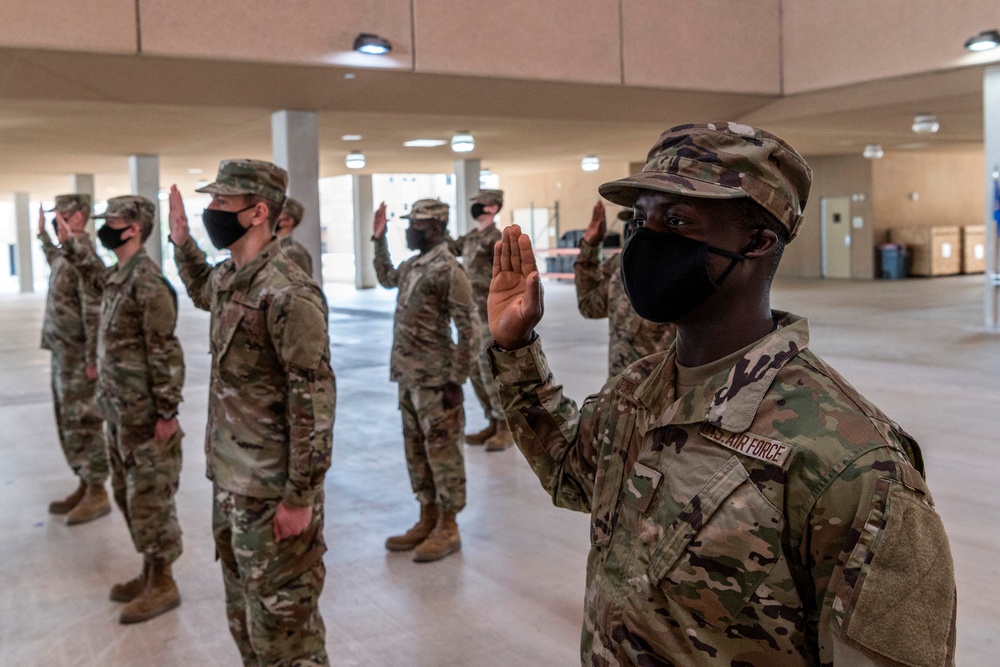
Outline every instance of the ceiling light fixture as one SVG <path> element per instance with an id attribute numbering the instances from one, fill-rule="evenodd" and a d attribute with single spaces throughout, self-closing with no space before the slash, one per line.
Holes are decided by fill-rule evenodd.
<path id="1" fill-rule="evenodd" d="M 391 51 L 392 47 L 391 43 L 386 39 L 373 34 L 365 33 L 360 33 L 356 38 L 354 42 L 353 49 L 362 53 L 373 55 L 383 55 L 387 54 Z"/>
<path id="2" fill-rule="evenodd" d="M 919 114 L 915 116 L 912 126 L 912 132 L 919 134 L 928 134 L 938 132 L 940 128 L 940 124 L 935 116 L 931 114 Z"/>
<path id="3" fill-rule="evenodd" d="M 471 152 L 475 147 L 475 142 L 473 136 L 466 131 L 457 133 L 453 136 L 450 143 L 451 149 L 455 152 Z"/>
<path id="4" fill-rule="evenodd" d="M 192 175 L 199 175 L 203 174 L 203 169 L 199 168 L 188 168 L 188 173 Z"/>
<path id="5" fill-rule="evenodd" d="M 366 162 L 364 154 L 360 152 L 352 152 L 347 155 L 345 161 L 346 166 L 351 169 L 360 169 L 366 166 Z"/>
<path id="6" fill-rule="evenodd" d="M 589 171 L 587 172 L 597 171 L 600 167 L 600 163 L 598 157 L 592 155 L 588 155 L 581 159 L 581 167 L 583 171 Z"/>
<path id="7" fill-rule="evenodd" d="M 986 30 L 967 40 L 964 45 L 967 50 L 976 52 L 989 50 L 1000 46 L 1000 33 L 996 30 Z"/>
<path id="8" fill-rule="evenodd" d="M 363 139 L 362 135 L 352 134 L 346 134 L 341 137 L 342 141 L 359 141 Z"/>
<path id="9" fill-rule="evenodd" d="M 884 155 L 884 151 L 881 145 L 877 144 L 869 144 L 864 148 L 863 157 L 870 159 L 881 159 Z"/>
<path id="10" fill-rule="evenodd" d="M 406 141 L 402 144 L 406 147 L 416 147 L 427 148 L 445 145 L 448 141 L 435 139 L 415 139 Z"/>

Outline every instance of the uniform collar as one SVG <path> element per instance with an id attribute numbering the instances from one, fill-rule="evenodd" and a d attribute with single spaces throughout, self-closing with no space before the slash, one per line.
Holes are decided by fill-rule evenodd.
<path id="1" fill-rule="evenodd" d="M 232 266 L 234 273 L 231 285 L 231 289 L 245 289 L 251 285 L 255 276 L 280 250 L 281 240 L 275 237 L 265 246 L 261 250 L 258 254 L 242 267 L 237 269 L 234 263 Z"/>
<path id="2" fill-rule="evenodd" d="M 120 284 L 125 282 L 131 275 L 142 260 L 146 255 L 144 248 L 140 248 L 125 264 L 119 263 L 115 265 L 114 269 L 107 278 L 107 282 L 113 284 Z"/>
<path id="3" fill-rule="evenodd" d="M 779 311 L 773 311 L 779 327 L 763 338 L 729 369 L 721 371 L 677 401 L 674 388 L 676 377 L 676 346 L 672 347 L 664 359 L 636 389 L 634 395 L 637 401 L 650 411 L 647 429 L 672 424 L 687 424 L 707 422 L 731 432 L 741 433 L 748 429 L 758 411 L 760 404 L 778 372 L 789 362 L 808 347 L 808 322 L 806 318 Z"/>

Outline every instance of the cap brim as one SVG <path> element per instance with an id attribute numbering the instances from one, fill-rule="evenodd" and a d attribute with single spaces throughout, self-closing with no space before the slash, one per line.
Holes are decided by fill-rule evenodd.
<path id="1" fill-rule="evenodd" d="M 205 193 L 222 195 L 227 196 L 250 195 L 255 193 L 245 189 L 229 185 L 213 182 L 201 188 L 194 190 L 199 193 Z"/>
<path id="2" fill-rule="evenodd" d="M 727 199 L 744 198 L 749 196 L 740 189 L 670 173 L 648 171 L 600 185 L 598 191 L 602 197 L 615 204 L 626 207 L 633 207 L 639 196 L 644 192 L 653 191 L 699 198 L 718 199 Z"/>

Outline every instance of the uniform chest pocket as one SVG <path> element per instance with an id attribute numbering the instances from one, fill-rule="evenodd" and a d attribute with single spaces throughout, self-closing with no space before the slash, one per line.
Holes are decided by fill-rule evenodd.
<path id="1" fill-rule="evenodd" d="M 696 494 L 673 522 L 652 554 L 649 569 L 650 581 L 662 589 L 665 595 L 713 627 L 723 630 L 732 623 L 781 557 L 782 513 L 769 502 L 749 479 L 749 475 L 737 458 L 733 456 Z"/>
<path id="2" fill-rule="evenodd" d="M 419 308 L 423 302 L 423 298 L 422 294 L 426 280 L 422 278 L 414 276 L 411 274 L 400 291 L 399 300 L 400 305 L 404 305 L 413 308 Z"/>

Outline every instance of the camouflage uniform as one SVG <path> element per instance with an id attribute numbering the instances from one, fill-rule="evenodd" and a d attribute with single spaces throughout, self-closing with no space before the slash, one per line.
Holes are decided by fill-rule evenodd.
<path id="1" fill-rule="evenodd" d="M 105 420 L 114 499 L 125 517 L 136 551 L 169 565 L 183 552 L 174 498 L 179 482 L 182 458 L 180 429 L 167 442 L 157 442 L 154 436 L 157 419 L 173 420 L 181 403 L 185 371 L 182 351 L 175 333 L 178 297 L 160 270 L 142 248 L 125 263 L 106 268 L 96 254 L 89 236 L 76 236 L 67 243 L 67 256 L 90 289 L 102 295 L 100 325 L 97 349 L 98 380 L 95 401 L 99 415 Z M 110 199 L 104 217 L 121 217 L 152 222 L 156 207 L 143 197 L 126 196 Z"/>
<path id="2" fill-rule="evenodd" d="M 494 245 L 503 237 L 500 229 L 494 223 L 484 229 L 474 229 L 458 239 L 449 240 L 448 245 L 453 254 L 463 258 L 462 264 L 468 276 L 472 291 L 472 296 L 478 315 L 475 337 L 478 348 L 469 373 L 474 390 L 488 420 L 498 420 L 502 418 L 502 409 L 496 384 L 488 365 L 486 351 L 493 341 L 489 330 L 487 304 L 493 268 Z M 495 190 L 484 190 L 470 201 L 474 203 L 502 205 L 502 192 Z"/>
<path id="3" fill-rule="evenodd" d="M 213 267 L 192 239 L 175 248 L 179 272 L 196 307 L 211 312 L 212 368 L 206 442 L 207 476 L 214 482 L 213 532 L 226 590 L 226 605 L 230 628 L 246 665 L 328 665 L 323 622 L 317 604 L 324 583 L 323 482 L 330 463 L 336 392 L 329 351 L 327 302 L 319 286 L 281 251 L 279 241 L 273 241 L 240 269 L 229 259 Z M 270 163 L 240 160 L 222 162 L 216 182 L 199 190 L 224 194 L 255 194 L 277 201 L 283 199 L 288 174 Z M 273 521 L 279 502 L 291 507 L 313 507 L 311 523 L 303 533 L 274 542 Z"/>
<path id="4" fill-rule="evenodd" d="M 659 324 L 645 320 L 636 314 L 628 300 L 620 275 L 621 257 L 618 252 L 601 261 L 601 248 L 581 241 L 579 254 L 574 263 L 574 277 L 579 311 L 585 318 L 594 319 L 609 318 L 609 347 L 608 358 L 609 378 L 617 375 L 638 359 L 668 349 L 676 331 L 673 323 Z"/>
<path id="5" fill-rule="evenodd" d="M 955 586 L 948 543 L 925 481 L 920 451 L 916 443 L 808 349 L 808 326 L 804 319 L 776 312 L 781 328 L 763 339 L 737 363 L 681 397 L 676 397 L 674 350 L 643 358 L 577 408 L 554 382 L 539 343 L 511 352 L 491 351 L 508 421 L 518 444 L 556 505 L 592 514 L 581 658 L 582 665 L 736 665 L 801 666 L 821 664 L 953 665 Z M 857 650 L 876 655 L 873 664 L 842 658 Z M 911 543 L 912 533 L 923 537 L 919 550 Z M 892 612 L 905 599 L 906 614 Z"/>
<path id="6" fill-rule="evenodd" d="M 461 405 L 446 410 L 443 406 L 443 391 L 446 384 L 464 384 L 471 362 L 475 328 L 470 283 L 465 273 L 444 242 L 393 269 L 385 236 L 375 240 L 375 269 L 379 283 L 385 288 L 398 288 L 389 378 L 398 384 L 407 462 L 412 488 L 422 505 L 437 504 L 446 512 L 459 512 L 465 505 L 466 478 L 461 440 L 464 423 L 464 411 Z M 455 322 L 458 333 L 458 344 L 451 341 L 450 320 Z M 424 215 L 416 204 L 411 215 Z"/>
<path id="7" fill-rule="evenodd" d="M 300 266 L 308 275 L 313 276 L 313 267 L 311 254 L 304 246 L 293 238 L 292 234 L 288 233 L 280 239 L 283 252 L 294 262 Z M 295 221 L 295 228 L 301 223 L 304 213 L 303 205 L 297 200 L 292 198 L 287 198 L 283 207 L 282 215 L 287 215 Z"/>
<path id="8" fill-rule="evenodd" d="M 636 362 L 577 408 L 554 382 L 538 340 L 515 351 L 490 350 L 508 420 L 523 453 L 557 505 L 592 514 L 581 659 L 584 665 L 773 666 L 848 665 L 852 667 L 954 665 L 956 589 L 949 544 L 923 475 L 923 460 L 917 443 L 808 349 L 808 323 L 803 317 L 774 311 L 775 330 L 739 351 L 703 367 L 703 374 L 680 396 L 676 346 Z M 743 125 L 721 124 L 676 126 L 662 135 L 641 174 L 601 186 L 600 193 L 614 203 L 629 207 L 642 190 L 715 198 L 751 197 L 795 236 L 812 177 L 802 157 L 777 137 Z"/>
<path id="9" fill-rule="evenodd" d="M 43 252 L 50 267 L 50 274 L 41 342 L 41 347 L 51 351 L 51 385 L 58 436 L 66 461 L 77 476 L 87 485 L 102 485 L 108 476 L 108 462 L 101 421 L 92 408 L 95 384 L 86 377 L 86 366 L 96 366 L 96 352 L 100 311 L 100 296 L 83 284 L 77 271 L 66 258 L 64 250 L 53 243 L 44 230 L 36 237 L 41 241 Z M 66 215 L 84 209 L 89 217 L 91 202 L 90 195 L 61 195 L 56 198 L 56 210 Z"/>

